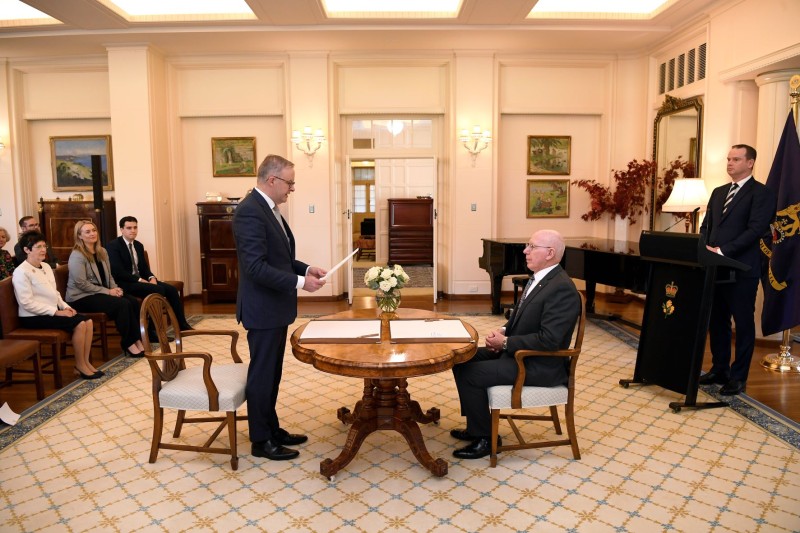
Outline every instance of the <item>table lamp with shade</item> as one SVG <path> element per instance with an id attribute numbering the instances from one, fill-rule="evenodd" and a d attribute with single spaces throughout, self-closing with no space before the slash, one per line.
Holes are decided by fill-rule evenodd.
<path id="1" fill-rule="evenodd" d="M 685 213 L 685 222 L 686 232 L 688 233 L 691 225 L 691 232 L 696 234 L 697 228 L 698 211 L 706 207 L 709 197 L 704 181 L 700 178 L 679 178 L 675 180 L 671 194 L 661 208 L 661 212 Z"/>

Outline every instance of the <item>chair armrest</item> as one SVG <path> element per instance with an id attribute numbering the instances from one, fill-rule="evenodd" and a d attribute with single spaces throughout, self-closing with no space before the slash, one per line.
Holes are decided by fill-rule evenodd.
<path id="1" fill-rule="evenodd" d="M 219 336 L 231 336 L 231 344 L 230 349 L 233 360 L 237 363 L 242 363 L 242 361 L 238 354 L 236 347 L 238 342 L 239 332 L 234 330 L 207 330 L 202 329 L 198 330 L 191 330 L 181 331 L 181 337 L 185 339 L 189 337 L 206 335 Z"/>
<path id="2" fill-rule="evenodd" d="M 517 409 L 521 408 L 522 389 L 524 385 L 526 377 L 526 370 L 524 364 L 525 358 L 536 357 L 562 357 L 571 358 L 580 354 L 580 350 L 574 349 L 565 349 L 556 351 L 526 350 L 518 350 L 514 355 L 518 369 L 517 377 L 512 388 L 511 403 L 512 408 Z M 572 371 L 570 374 L 570 386 L 572 385 L 573 379 Z"/>
<path id="3" fill-rule="evenodd" d="M 145 352 L 145 357 L 149 362 L 154 379 L 153 388 L 154 394 L 158 394 L 161 388 L 161 381 L 169 381 L 175 378 L 180 369 L 180 365 L 176 364 L 177 361 L 189 359 L 203 359 L 203 380 L 208 394 L 210 411 L 215 411 L 219 410 L 219 392 L 211 376 L 211 366 L 213 358 L 210 354 L 201 352 L 178 352 L 180 353 L 154 354 L 149 352 Z M 173 364 L 166 364 L 164 370 L 158 365 L 158 361 L 166 361 Z"/>

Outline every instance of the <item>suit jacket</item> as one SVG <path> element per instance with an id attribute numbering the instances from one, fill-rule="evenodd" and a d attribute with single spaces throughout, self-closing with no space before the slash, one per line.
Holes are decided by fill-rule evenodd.
<path id="1" fill-rule="evenodd" d="M 138 282 L 138 278 L 132 272 L 133 266 L 130 252 L 124 239 L 121 236 L 114 239 L 107 244 L 106 249 L 108 253 L 112 274 L 117 283 L 134 283 Z M 145 251 L 143 246 L 139 241 L 134 241 L 133 246 L 136 252 L 137 258 L 137 265 L 141 278 L 147 280 L 154 275 L 151 270 L 145 256 Z"/>
<path id="2" fill-rule="evenodd" d="M 292 232 L 284 221 L 285 234 L 265 199 L 256 191 L 252 191 L 236 208 L 233 221 L 233 229 L 237 252 L 239 277 L 237 301 L 237 319 L 247 329 L 270 329 L 288 326 L 297 317 L 297 275 L 304 276 L 309 265 L 295 259 L 295 242 Z"/>
<path id="3" fill-rule="evenodd" d="M 761 278 L 762 255 L 759 244 L 759 238 L 769 234 L 769 224 L 773 221 L 776 211 L 777 200 L 774 192 L 761 183 L 752 178 L 735 194 L 727 210 L 723 215 L 724 203 L 730 189 L 730 183 L 715 188 L 709 199 L 706 216 L 701 226 L 700 232 L 705 238 L 707 244 L 714 247 L 718 246 L 725 256 L 751 266 L 748 272 L 736 271 L 736 276 L 740 278 Z"/>
<path id="4" fill-rule="evenodd" d="M 506 324 L 507 348 L 508 353 L 512 354 L 521 349 L 552 351 L 569 348 L 577 319 L 581 311 L 579 294 L 573 282 L 559 264 L 536 285 L 519 305 Z M 549 386 L 566 383 L 568 378 L 568 361 L 564 358 L 547 358 L 537 357 L 528 359 L 525 364 L 528 378 L 525 383 L 529 385 Z"/>
<path id="5" fill-rule="evenodd" d="M 111 268 L 108 260 L 101 261 L 106 280 L 106 285 L 102 284 L 99 270 L 96 263 L 88 260 L 83 254 L 76 250 L 73 250 L 70 255 L 68 264 L 69 270 L 69 274 L 67 288 L 65 298 L 66 302 L 73 302 L 85 297 L 97 294 L 109 294 L 110 290 L 117 287 L 111 272 Z"/>

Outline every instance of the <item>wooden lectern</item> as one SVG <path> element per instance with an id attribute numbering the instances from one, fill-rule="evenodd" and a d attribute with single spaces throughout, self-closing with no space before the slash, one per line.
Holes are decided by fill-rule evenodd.
<path id="1" fill-rule="evenodd" d="M 709 323 L 715 284 L 730 282 L 734 270 L 748 270 L 749 266 L 706 249 L 704 236 L 695 234 L 642 231 L 639 243 L 641 258 L 651 263 L 642 328 L 633 379 L 619 381 L 625 389 L 631 384 L 656 384 L 672 391 L 687 395 L 684 402 L 671 402 L 668 406 L 677 413 L 684 407 L 701 409 L 727 406 L 727 402 L 713 402 L 697 403 L 697 394 Z"/>

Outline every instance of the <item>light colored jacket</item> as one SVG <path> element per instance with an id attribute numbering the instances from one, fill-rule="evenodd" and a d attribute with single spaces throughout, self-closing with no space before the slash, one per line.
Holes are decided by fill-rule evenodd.
<path id="1" fill-rule="evenodd" d="M 19 307 L 18 315 L 22 317 L 41 316 L 53 316 L 59 310 L 70 308 L 58 292 L 53 271 L 49 264 L 43 262 L 41 270 L 25 261 L 14 270 L 12 282 Z"/>
<path id="2" fill-rule="evenodd" d="M 76 250 L 73 250 L 70 255 L 68 263 L 69 273 L 66 295 L 66 302 L 73 302 L 85 297 L 97 294 L 109 294 L 111 289 L 116 288 L 117 286 L 111 274 L 111 269 L 108 260 L 101 261 L 108 287 L 103 285 L 101 279 L 96 263 L 89 261 L 83 254 Z"/>

